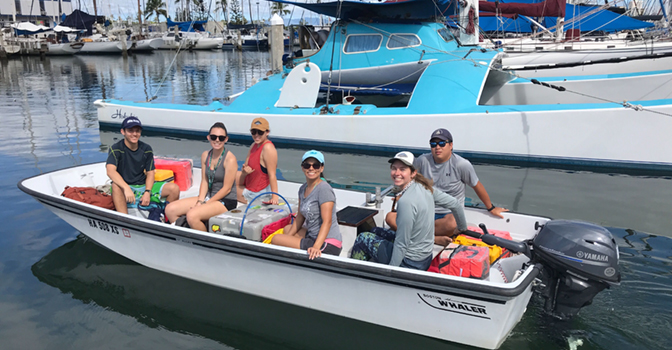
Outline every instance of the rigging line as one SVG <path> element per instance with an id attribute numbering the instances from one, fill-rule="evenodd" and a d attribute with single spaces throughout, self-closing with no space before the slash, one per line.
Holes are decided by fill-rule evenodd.
<path id="1" fill-rule="evenodd" d="M 328 82 L 326 101 L 326 105 L 327 113 L 329 110 L 329 104 L 331 87 L 331 83 L 333 68 L 334 53 L 335 49 L 336 40 L 333 40 L 332 43 L 332 47 L 330 65 L 327 84 Z M 339 3 L 337 9 L 336 18 L 340 18 L 342 6 L 342 1 L 344 0 L 339 0 Z M 334 29 L 335 29 L 339 26 L 335 25 L 334 24 Z M 334 39 L 335 39 L 336 32 L 335 34 L 334 32 Z"/>
<path id="2" fill-rule="evenodd" d="M 152 96 L 147 102 L 150 102 L 156 99 L 159 91 L 162 87 L 165 81 L 175 62 L 177 57 L 186 41 L 187 41 L 186 38 L 181 40 L 180 39 L 180 43 L 172 60 L 169 66 L 161 80 L 155 92 Z M 195 19 L 192 19 L 191 23 L 190 21 L 189 29 L 193 28 L 193 26 Z M 179 32 L 177 32 L 175 37 L 178 37 Z M 151 91 L 151 86 L 150 89 Z"/>

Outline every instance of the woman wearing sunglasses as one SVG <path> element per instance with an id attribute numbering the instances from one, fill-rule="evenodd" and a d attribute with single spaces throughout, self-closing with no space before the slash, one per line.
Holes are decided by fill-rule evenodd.
<path id="1" fill-rule="evenodd" d="M 272 236 L 272 244 L 306 250 L 311 260 L 324 254 L 339 255 L 342 247 L 342 240 L 336 216 L 335 194 L 331 186 L 323 179 L 324 157 L 321 152 L 312 150 L 305 153 L 302 158 L 302 168 L 307 182 L 301 186 L 298 193 L 299 201 L 299 209 L 293 224 L 285 227 L 284 234 Z"/>
<path id="2" fill-rule="evenodd" d="M 250 148 L 248 155 L 242 167 L 237 176 L 238 196 L 238 201 L 244 203 L 249 203 L 258 195 L 262 193 L 271 191 L 277 194 L 278 188 L 276 173 L 277 162 L 278 158 L 276 149 L 273 144 L 268 138 L 270 131 L 269 124 L 266 119 L 260 117 L 253 119 L 250 130 L 254 142 Z M 271 196 L 265 196 L 259 197 L 263 201 L 270 201 L 271 204 L 278 204 L 278 196 L 274 194 Z"/>
<path id="3" fill-rule="evenodd" d="M 456 198 L 432 188 L 432 181 L 421 175 L 413 165 L 414 157 L 411 152 L 400 152 L 389 160 L 391 175 L 396 191 L 397 202 L 396 233 L 388 230 L 379 230 L 375 232 L 363 232 L 357 238 L 353 246 L 351 257 L 360 260 L 369 260 L 380 263 L 426 271 L 430 266 L 434 241 L 434 214 L 435 206 L 449 209 L 453 211 L 459 232 L 468 229 L 462 205 Z"/>
<path id="4" fill-rule="evenodd" d="M 234 184 L 237 168 L 237 160 L 234 154 L 226 150 L 225 144 L 228 139 L 227 129 L 223 123 L 217 122 L 211 127 L 207 138 L 210 142 L 211 149 L 202 153 L 201 160 L 202 177 L 198 196 L 178 200 L 169 204 L 165 210 L 166 216 L 170 222 L 174 222 L 179 217 L 185 214 L 189 227 L 203 231 L 208 231 L 204 222 L 210 218 L 236 208 L 237 204 L 236 188 Z"/>

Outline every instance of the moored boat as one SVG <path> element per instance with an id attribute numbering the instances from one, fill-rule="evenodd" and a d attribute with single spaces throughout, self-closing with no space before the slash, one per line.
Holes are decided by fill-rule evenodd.
<path id="1" fill-rule="evenodd" d="M 510 73 L 500 69 L 502 52 L 478 48 L 478 36 L 462 32 L 456 38 L 441 22 L 434 21 L 433 2 L 425 0 L 374 4 L 344 2 L 339 15 L 339 3 L 296 4 L 309 9 L 342 18 L 333 25 L 325 46 L 312 56 L 295 58 L 282 71 L 261 80 L 227 105 L 217 102 L 204 106 L 160 104 L 114 100 L 97 100 L 100 125 L 117 128 L 125 115 L 140 116 L 146 128 L 178 134 L 200 133 L 216 121 L 225 121 L 232 137 L 247 137 L 250 120 L 263 115 L 273 126 L 274 139 L 279 142 L 321 145 L 334 148 L 379 151 L 395 151 L 401 148 L 417 152 L 425 151 L 427 135 L 439 125 L 449 128 L 457 140 L 456 151 L 475 160 L 661 171 L 672 171 L 672 139 L 666 137 L 666 130 L 672 129 L 672 99 L 668 99 L 665 88 L 647 94 L 633 86 L 646 86 L 655 77 L 665 79 L 670 71 L 620 76 L 536 77 L 537 83 L 528 78 L 523 84 Z M 361 22 L 361 13 L 366 13 L 372 22 Z M 410 13 L 403 22 L 396 19 L 400 13 Z M 613 140 L 638 140 L 626 143 Z M 499 95 L 507 98 L 490 98 Z"/>
<path id="2" fill-rule="evenodd" d="M 60 196 L 65 186 L 92 186 L 105 184 L 107 178 L 104 163 L 94 163 L 42 174 L 20 181 L 19 187 L 78 230 L 107 248 L 140 264 L 165 272 L 217 286 L 425 336 L 491 349 L 498 348 L 521 318 L 532 295 L 533 280 L 540 278 L 543 283 L 547 310 L 556 316 L 569 317 L 591 301 L 595 294 L 620 280 L 618 269 L 618 249 L 609 232 L 597 226 L 583 223 L 551 220 L 544 217 L 504 212 L 504 220 L 489 215 L 485 209 L 466 208 L 467 219 L 472 225 L 483 224 L 490 228 L 510 231 L 513 240 L 505 243 L 489 235 L 480 236 L 485 241 L 500 244 L 519 254 L 493 262 L 488 278 L 480 280 L 408 269 L 350 259 L 347 254 L 359 229 L 346 219 L 339 220 L 344 246 L 341 256 L 323 256 L 311 262 L 305 251 L 263 244 L 252 240 L 178 227 L 112 211 Z M 364 193 L 335 189 L 338 209 L 365 210 L 379 223 L 392 202 L 389 197 L 372 197 Z M 283 196 L 296 194 L 300 184 L 279 181 L 279 191 Z M 194 184 L 182 193 L 183 197 L 198 193 L 200 169 L 194 169 Z"/>

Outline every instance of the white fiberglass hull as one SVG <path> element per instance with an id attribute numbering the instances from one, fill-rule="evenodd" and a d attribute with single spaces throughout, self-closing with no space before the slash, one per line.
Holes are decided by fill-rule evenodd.
<path id="1" fill-rule="evenodd" d="M 660 57 L 651 57 L 631 59 L 625 58 L 607 62 L 601 62 L 586 61 L 579 64 L 571 64 L 564 66 L 560 64 L 555 64 L 542 67 L 535 65 L 505 66 L 504 69 L 515 71 L 516 75 L 527 78 L 584 76 L 597 75 L 608 75 L 638 73 L 669 71 L 672 66 L 672 56 L 664 56 Z M 502 64 L 506 65 L 507 60 L 505 57 Z"/>
<path id="2" fill-rule="evenodd" d="M 145 266 L 212 285 L 422 335 L 484 348 L 498 348 L 521 318 L 531 295 L 531 283 L 538 273 L 538 268 L 530 266 L 513 282 L 504 282 L 507 275 L 510 280 L 526 259 L 523 255 L 501 260 L 492 267 L 490 280 L 483 281 L 399 268 L 340 257 L 324 256 L 311 262 L 304 251 L 274 246 L 162 224 L 73 201 L 59 195 L 64 186 L 91 186 L 105 181 L 104 162 L 44 174 L 22 181 L 18 186 L 25 192 L 33 196 L 64 220 L 105 247 Z M 505 212 L 506 220 L 495 219 L 483 210 L 467 209 L 467 217 L 470 222 L 484 222 L 490 227 L 509 230 L 516 240 L 531 239 L 537 232 L 534 223 L 544 223 L 549 219 Z M 364 193 L 336 190 L 339 206 L 361 204 L 365 197 Z M 300 184 L 280 182 L 280 193 L 286 195 L 295 194 Z M 199 179 L 198 168 L 193 179 Z M 191 190 L 199 187 L 196 182 Z M 387 199 L 384 208 L 390 205 Z"/>
<path id="3" fill-rule="evenodd" d="M 122 43 L 117 41 L 108 41 L 106 42 L 85 42 L 84 45 L 80 51 L 80 53 L 85 54 L 90 54 L 113 53 L 122 53 Z M 130 47 L 130 43 L 128 43 L 128 47 Z"/>
<path id="4" fill-rule="evenodd" d="M 155 38 L 151 39 L 146 39 L 134 41 L 132 45 L 132 50 L 136 52 L 142 51 L 149 52 L 160 48 L 163 44 L 163 39 L 159 38 Z"/>
<path id="5" fill-rule="evenodd" d="M 662 170 L 669 171 L 672 167 L 672 139 L 668 134 L 672 127 L 672 118 L 666 115 L 635 110 L 617 105 L 596 107 L 587 105 L 510 106 L 499 112 L 491 112 L 486 109 L 497 110 L 499 106 L 485 106 L 483 113 L 423 114 L 373 114 L 365 104 L 357 115 L 344 106 L 334 105 L 335 110 L 344 109 L 341 113 L 320 115 L 311 110 L 307 112 L 300 109 L 288 110 L 286 114 L 222 112 L 226 107 L 217 102 L 201 108 L 183 105 L 169 105 L 135 104 L 126 102 L 98 100 L 98 119 L 101 125 L 118 128 L 125 116 L 139 116 L 145 128 L 176 134 L 202 135 L 214 122 L 223 121 L 233 138 L 249 137 L 249 123 L 256 117 L 265 117 L 272 126 L 272 137 L 278 142 L 344 149 L 382 151 L 392 154 L 402 149 L 420 152 L 428 152 L 427 137 L 435 129 L 441 126 L 448 127 L 455 139 L 455 152 L 476 159 L 588 166 Z M 672 101 L 666 104 L 644 103 L 647 109 L 672 115 Z M 380 109 L 371 108 L 372 111 L 380 113 Z"/>
<path id="6" fill-rule="evenodd" d="M 50 56 L 63 55 L 72 55 L 78 53 L 83 48 L 83 43 L 67 43 L 53 44 L 49 43 L 47 52 L 45 54 Z"/>

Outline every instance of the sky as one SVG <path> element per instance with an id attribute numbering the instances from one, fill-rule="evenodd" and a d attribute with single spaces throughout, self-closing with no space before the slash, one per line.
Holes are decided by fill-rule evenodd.
<path id="1" fill-rule="evenodd" d="M 116 18 L 120 18 L 125 19 L 129 17 L 137 18 L 137 8 L 138 4 L 137 0 L 96 0 L 98 15 L 102 15 L 109 16 L 111 13 Z M 259 15 L 264 19 L 270 18 L 270 2 L 263 0 L 252 0 L 252 5 L 253 19 L 256 21 Z M 93 6 L 93 0 L 72 0 L 73 9 L 78 8 L 83 11 L 92 14 L 94 13 Z M 180 5 L 175 3 L 175 0 L 163 0 L 165 1 L 169 16 L 174 17 L 175 11 Z M 300 18 L 303 12 L 305 16 L 311 16 L 309 11 L 305 11 L 297 7 L 292 14 L 283 16 L 286 20 L 291 16 L 293 19 Z M 250 19 L 248 0 L 243 0 L 241 5 L 245 18 Z M 223 15 L 221 11 L 209 11 L 215 20 L 219 20 L 223 19 Z M 146 0 L 140 0 L 142 9 L 144 10 Z M 218 0 L 211 0 L 211 5 L 213 9 Z M 291 11 L 294 7 L 289 5 L 288 9 Z M 206 0 L 208 5 L 210 5 L 210 1 Z M 160 21 L 165 21 L 162 16 Z M 153 16 L 150 20 L 154 20 Z"/>

